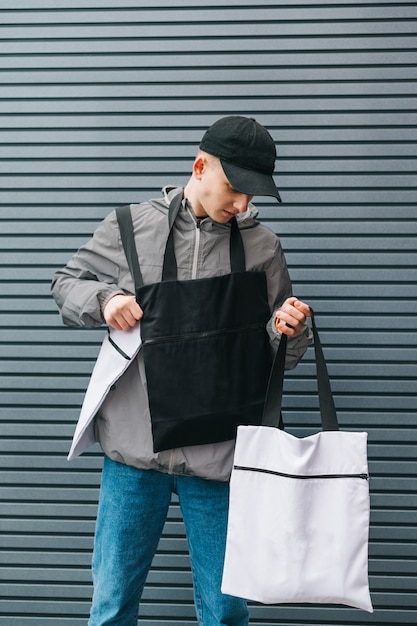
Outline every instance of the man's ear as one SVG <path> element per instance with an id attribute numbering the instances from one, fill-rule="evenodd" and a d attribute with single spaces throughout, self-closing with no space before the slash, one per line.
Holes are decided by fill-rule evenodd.
<path id="1" fill-rule="evenodd" d="M 206 160 L 204 156 L 202 155 L 198 155 L 195 160 L 193 166 L 193 173 L 195 177 L 199 180 L 200 180 L 207 166 Z"/>

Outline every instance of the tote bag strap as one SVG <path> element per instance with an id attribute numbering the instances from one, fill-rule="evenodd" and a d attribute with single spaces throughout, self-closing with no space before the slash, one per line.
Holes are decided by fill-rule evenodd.
<path id="1" fill-rule="evenodd" d="M 126 205 L 116 208 L 116 214 L 123 246 L 130 271 L 134 280 L 135 290 L 143 286 L 143 281 L 135 243 L 132 217 L 130 205 Z M 162 280 L 175 280 L 177 275 L 177 266 L 174 249 L 172 231 L 172 227 L 180 208 L 183 196 L 179 194 L 171 201 L 168 214 L 169 232 L 164 258 Z"/>
<path id="2" fill-rule="evenodd" d="M 237 221 L 236 217 L 233 217 L 230 222 L 231 226 L 230 237 L 230 258 L 231 272 L 234 273 L 239 272 L 243 272 L 246 270 L 245 255 L 243 243 L 239 227 Z"/>
<path id="3" fill-rule="evenodd" d="M 177 265 L 174 248 L 173 233 L 173 226 L 181 206 L 183 198 L 183 194 L 178 194 L 173 199 L 170 204 L 168 217 L 169 231 L 164 258 L 162 281 L 171 280 L 177 280 Z M 230 233 L 230 255 L 231 273 L 244 272 L 246 268 L 244 248 L 240 231 L 235 216 L 230 221 L 231 226 Z"/>
<path id="4" fill-rule="evenodd" d="M 173 226 L 180 209 L 183 199 L 183 192 L 174 197 L 170 204 L 168 214 L 168 218 L 169 232 L 165 250 L 162 274 L 162 281 L 173 280 L 177 280 L 177 265 L 174 247 L 173 232 Z"/>
<path id="5" fill-rule="evenodd" d="M 130 205 L 127 205 L 116 208 L 116 214 L 122 242 L 129 268 L 135 284 L 135 290 L 143 286 L 143 281 L 138 258 L 134 237 L 133 225 L 132 220 Z"/>
<path id="6" fill-rule="evenodd" d="M 339 429 L 335 406 L 330 384 L 327 366 L 325 360 L 321 343 L 315 321 L 314 312 L 310 308 L 315 354 L 317 383 L 322 429 L 325 431 L 333 431 Z M 281 411 L 283 391 L 287 336 L 282 334 L 279 347 L 275 356 L 270 375 L 265 402 L 262 421 L 262 425 L 283 428 L 283 424 Z"/>
<path id="7" fill-rule="evenodd" d="M 136 290 L 143 286 L 143 282 L 137 253 L 135 244 L 132 219 L 130 205 L 116 208 L 116 213 L 123 246 L 128 263 L 135 285 Z M 179 193 L 172 200 L 169 207 L 168 218 L 169 232 L 165 250 L 162 277 L 162 281 L 173 280 L 177 280 L 177 264 L 175 254 L 173 236 L 173 225 L 180 209 L 183 198 L 183 194 Z M 244 272 L 246 268 L 244 247 L 240 231 L 235 217 L 231 219 L 230 240 L 230 261 L 232 273 L 239 272 Z"/>

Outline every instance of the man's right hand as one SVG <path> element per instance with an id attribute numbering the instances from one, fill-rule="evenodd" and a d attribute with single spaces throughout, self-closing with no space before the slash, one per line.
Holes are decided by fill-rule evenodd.
<path id="1" fill-rule="evenodd" d="M 127 330 L 135 326 L 138 320 L 142 319 L 143 311 L 136 301 L 135 296 L 132 296 L 117 294 L 110 299 L 104 308 L 103 315 L 107 324 L 117 330 Z"/>

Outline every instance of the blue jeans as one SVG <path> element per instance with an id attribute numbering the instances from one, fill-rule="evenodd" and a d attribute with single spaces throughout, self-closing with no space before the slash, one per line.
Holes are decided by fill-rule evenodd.
<path id="1" fill-rule="evenodd" d="M 172 475 L 150 470 L 141 470 L 117 463 L 105 457 L 96 528 L 93 559 L 93 571 L 94 591 L 89 626 L 136 626 L 143 587 L 162 532 L 173 492 L 178 494 L 189 546 L 194 588 L 194 596 L 199 626 L 248 626 L 248 612 L 245 600 L 222 594 L 220 589 L 222 576 L 227 526 L 229 483 L 206 480 L 194 477 Z"/>

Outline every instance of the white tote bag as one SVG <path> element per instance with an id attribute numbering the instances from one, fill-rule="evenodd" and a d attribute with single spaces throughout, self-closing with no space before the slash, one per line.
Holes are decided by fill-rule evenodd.
<path id="1" fill-rule="evenodd" d="M 282 336 L 281 345 L 274 362 L 261 426 L 239 426 L 230 489 L 230 506 L 222 592 L 267 604 L 278 603 L 329 603 L 342 604 L 373 612 L 368 581 L 369 489 L 367 455 L 367 432 L 339 432 L 327 371 L 313 315 L 312 322 L 314 336 L 322 431 L 304 438 L 297 438 L 282 429 L 281 406 L 284 371 L 286 337 Z"/>

